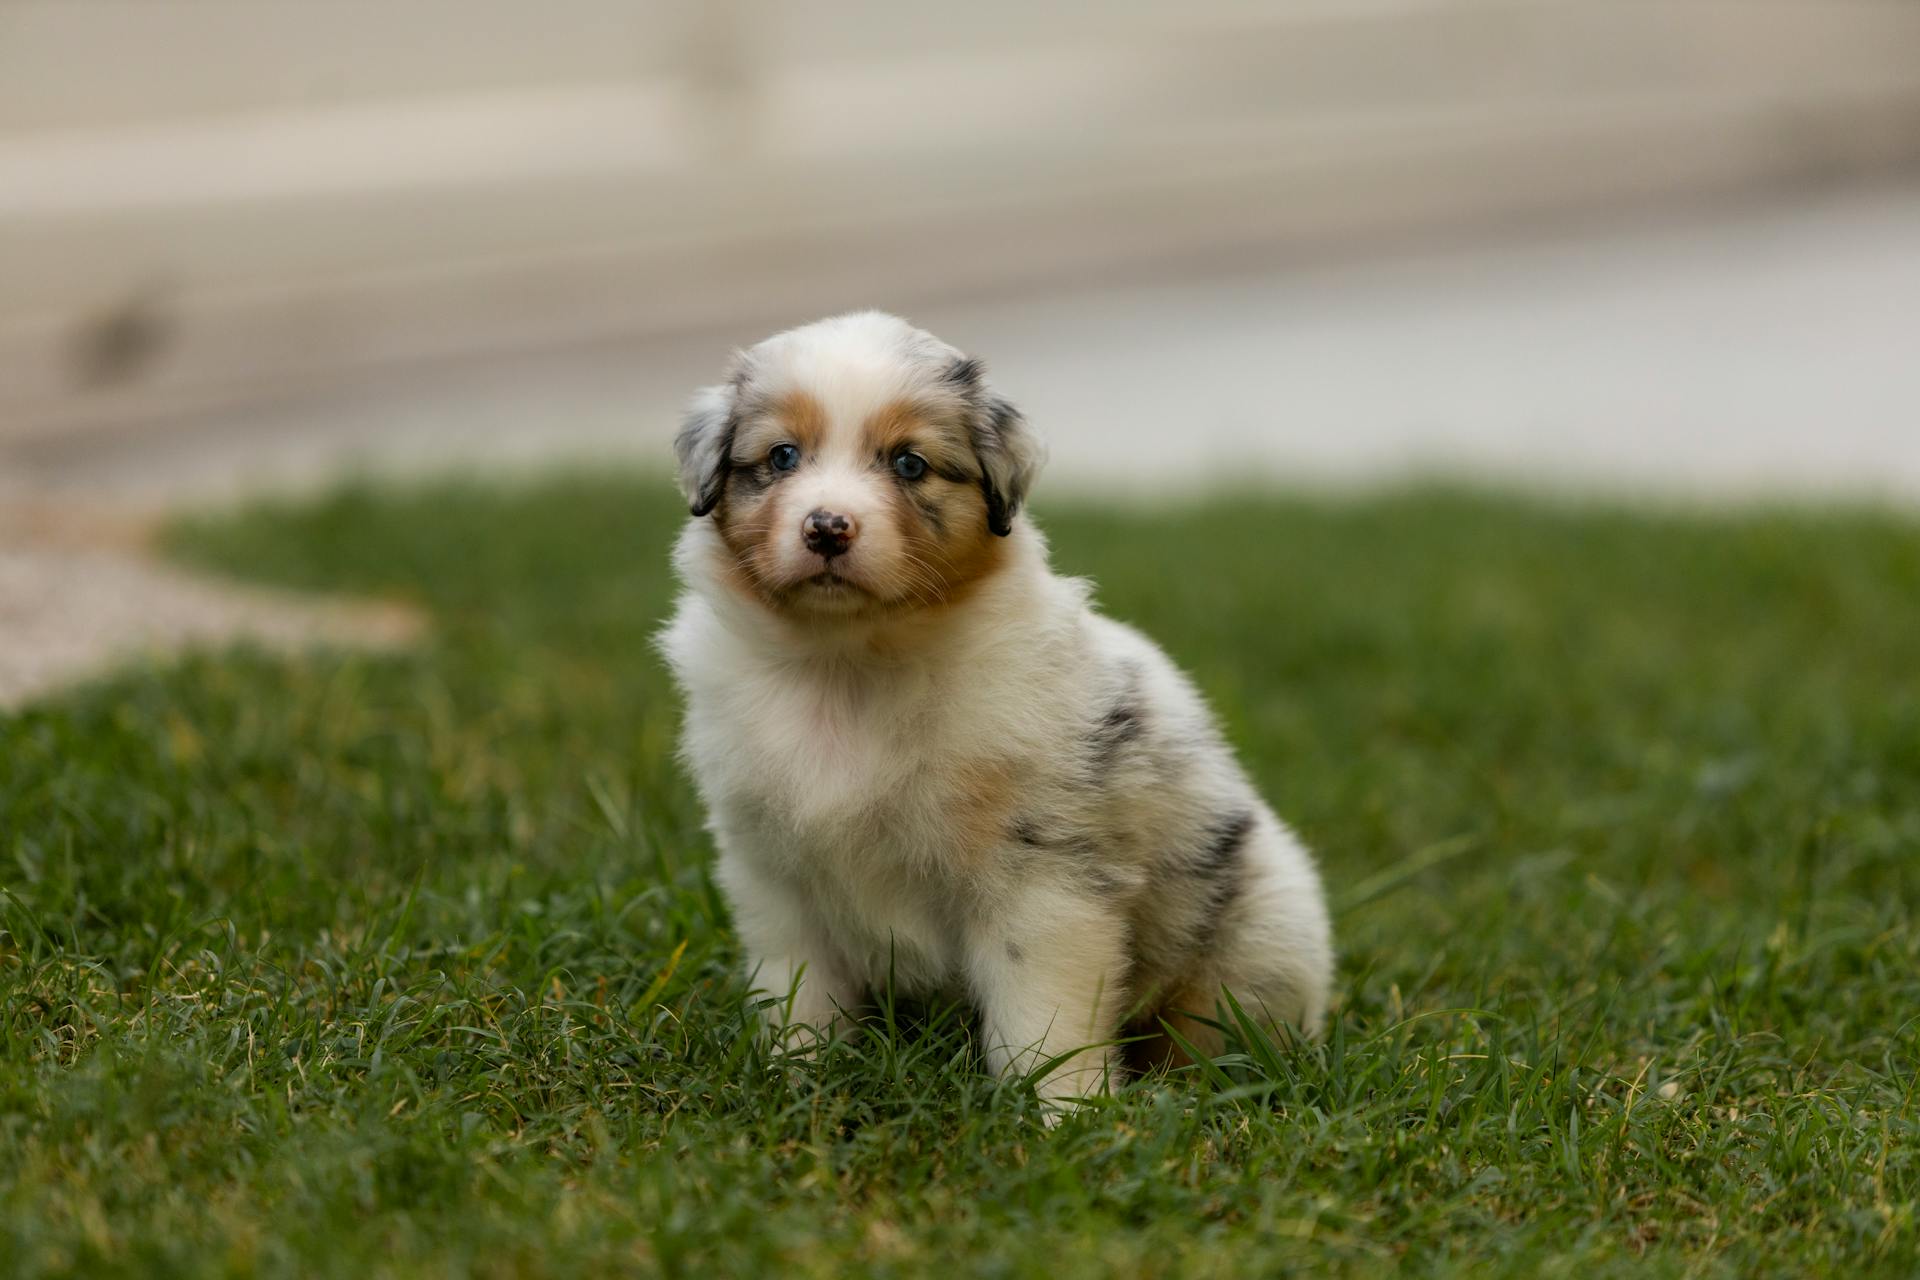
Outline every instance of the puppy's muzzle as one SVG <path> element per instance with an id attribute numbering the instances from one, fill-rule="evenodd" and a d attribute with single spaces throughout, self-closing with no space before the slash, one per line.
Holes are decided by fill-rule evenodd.
<path id="1" fill-rule="evenodd" d="M 857 533 L 857 525 L 852 516 L 820 510 L 815 510 L 807 515 L 802 526 L 803 540 L 808 549 L 829 559 L 846 552 L 852 544 Z"/>

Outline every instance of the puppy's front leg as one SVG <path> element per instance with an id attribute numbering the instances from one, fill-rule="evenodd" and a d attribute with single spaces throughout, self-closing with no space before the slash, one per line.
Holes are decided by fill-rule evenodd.
<path id="1" fill-rule="evenodd" d="M 862 994 L 800 896 L 776 881 L 759 874 L 746 859 L 723 854 L 717 869 L 734 905 L 735 924 L 745 952 L 747 974 L 754 993 L 776 1002 L 764 1009 L 765 1028 L 776 1048 L 799 1052 L 813 1049 L 860 999 Z"/>
<path id="2" fill-rule="evenodd" d="M 1060 887 L 1028 887 L 1006 910 L 989 914 L 969 937 L 969 978 L 980 1006 L 989 1067 L 1001 1074 L 1025 1073 L 1058 1056 L 1071 1053 L 1037 1084 L 1041 1097 L 1055 1102 L 1098 1093 L 1106 1084 L 1115 1058 L 1112 1044 L 1127 1003 L 1126 923 L 1093 899 Z"/>

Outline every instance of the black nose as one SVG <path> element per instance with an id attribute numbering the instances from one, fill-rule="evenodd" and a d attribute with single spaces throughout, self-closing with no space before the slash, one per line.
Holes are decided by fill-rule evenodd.
<path id="1" fill-rule="evenodd" d="M 849 549 L 858 529 L 852 516 L 815 509 L 803 520 L 803 540 L 809 549 L 828 558 L 844 553 Z"/>

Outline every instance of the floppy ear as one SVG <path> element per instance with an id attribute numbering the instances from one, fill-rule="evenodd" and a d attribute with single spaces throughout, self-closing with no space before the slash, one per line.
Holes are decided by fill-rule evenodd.
<path id="1" fill-rule="evenodd" d="M 734 411 L 735 393 L 732 383 L 702 388 L 689 404 L 686 416 L 674 442 L 679 470 L 679 484 L 695 518 L 709 514 L 720 499 L 725 484 L 735 427 Z"/>
<path id="2" fill-rule="evenodd" d="M 964 390 L 972 407 L 969 428 L 973 449 L 983 472 L 980 483 L 987 508 L 989 528 L 997 536 L 1008 536 L 1033 480 L 1046 459 L 1046 446 L 1021 413 L 983 381 L 981 362 L 971 359 L 957 360 L 947 372 L 947 380 Z"/>

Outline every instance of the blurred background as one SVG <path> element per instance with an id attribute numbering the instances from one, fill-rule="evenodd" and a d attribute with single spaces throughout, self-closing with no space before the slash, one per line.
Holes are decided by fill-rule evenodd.
<path id="1" fill-rule="evenodd" d="M 1326 480 L 1417 467 L 1688 486 L 1833 485 L 1920 491 L 1920 195 L 1904 182 L 1920 155 L 1920 5 L 1908 0 L 1306 0 L 1039 6 L 987 0 L 948 10 L 870 3 L 422 0 L 314 4 L 250 0 L 0 0 L 0 440 L 14 489 L 114 480 L 133 490 L 287 480 L 330 465 L 608 452 L 658 460 L 681 398 L 717 371 L 729 346 L 841 307 L 894 308 L 985 356 L 1057 444 L 1052 484 L 1171 484 L 1226 473 Z"/>
<path id="2" fill-rule="evenodd" d="M 0 620 L 16 627 L 82 586 L 68 565 L 29 589 L 29 550 L 137 524 L 139 513 L 363 472 L 619 457 L 662 466 L 681 400 L 720 369 L 729 347 L 839 308 L 887 307 L 982 355 L 1055 446 L 1046 488 L 1181 492 L 1223 478 L 1325 485 L 1429 472 L 1639 494 L 1920 496 L 1920 4 L 1910 0 L 1110 0 L 1098 5 L 824 3 L 456 0 L 0 0 L 0 509 Z"/>

